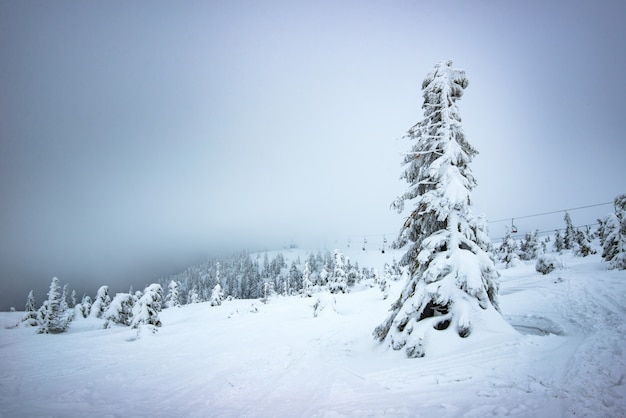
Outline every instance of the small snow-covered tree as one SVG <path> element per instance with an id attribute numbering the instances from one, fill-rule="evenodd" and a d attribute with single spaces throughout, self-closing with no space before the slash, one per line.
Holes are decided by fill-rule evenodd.
<path id="1" fill-rule="evenodd" d="M 171 280 L 168 286 L 168 291 L 167 295 L 165 299 L 164 308 L 181 307 L 180 299 L 179 286 L 180 286 L 178 282 L 174 280 Z"/>
<path id="2" fill-rule="evenodd" d="M 86 295 L 84 295 L 81 301 L 80 306 L 80 310 L 82 314 L 83 318 L 87 318 L 90 314 L 92 303 L 90 296 Z"/>
<path id="3" fill-rule="evenodd" d="M 319 274 L 319 279 L 318 286 L 322 287 L 326 286 L 328 282 L 329 272 L 328 266 L 329 265 L 325 264 Z"/>
<path id="4" fill-rule="evenodd" d="M 163 298 L 163 292 L 162 287 L 158 284 L 150 284 L 144 291 L 142 296 L 135 304 L 132 311 L 133 317 L 130 324 L 132 328 L 137 328 L 142 325 L 149 325 L 159 327 L 162 325 L 158 315 L 161 310 L 161 305 Z"/>
<path id="5" fill-rule="evenodd" d="M 380 291 L 381 291 L 383 300 L 387 299 L 388 297 L 389 290 L 390 284 L 389 286 L 390 275 L 386 274 L 380 278 L 378 283 Z"/>
<path id="6" fill-rule="evenodd" d="M 27 300 L 25 306 L 25 314 L 21 321 L 24 325 L 31 326 L 35 326 L 39 325 L 38 319 L 38 315 L 36 305 L 36 303 L 33 290 L 31 290 L 27 296 Z"/>
<path id="7" fill-rule="evenodd" d="M 133 295 L 126 293 L 117 293 L 102 316 L 106 321 L 103 328 L 109 328 L 112 323 L 129 326 L 132 320 L 134 300 Z"/>
<path id="8" fill-rule="evenodd" d="M 56 333 L 66 331 L 69 322 L 60 308 L 61 289 L 58 277 L 53 277 L 49 290 L 47 300 L 44 301 L 39 311 L 39 325 L 38 333 Z"/>
<path id="9" fill-rule="evenodd" d="M 212 291 L 210 301 L 210 305 L 213 306 L 220 306 L 224 297 L 224 292 L 223 292 L 220 283 L 216 284 Z"/>
<path id="10" fill-rule="evenodd" d="M 595 254 L 596 250 L 593 249 L 591 241 L 589 234 L 576 228 L 575 235 L 576 241 L 576 245 L 575 254 L 582 257 L 585 257 L 591 254 Z"/>
<path id="11" fill-rule="evenodd" d="M 520 249 L 520 258 L 524 260 L 532 260 L 537 258 L 541 253 L 539 245 L 538 234 L 538 230 L 536 230 L 531 233 L 526 233 L 524 239 L 521 244 Z"/>
<path id="12" fill-rule="evenodd" d="M 334 254 L 334 268 L 332 273 L 328 279 L 328 290 L 332 293 L 345 293 L 347 290 L 347 277 L 345 269 L 345 256 L 339 249 L 335 249 Z"/>
<path id="13" fill-rule="evenodd" d="M 565 230 L 563 237 L 563 248 L 567 250 L 575 248 L 576 242 L 576 232 L 574 227 L 570 216 L 567 211 L 564 216 L 564 220 L 566 225 Z"/>
<path id="14" fill-rule="evenodd" d="M 187 299 L 187 304 L 191 304 L 200 303 L 200 298 L 197 287 L 193 285 L 193 288 L 188 292 Z"/>
<path id="15" fill-rule="evenodd" d="M 410 243 L 401 263 L 409 267 L 409 278 L 399 298 L 392 306 L 390 316 L 374 330 L 375 339 L 387 341 L 394 350 L 404 349 L 408 357 L 420 357 L 425 355 L 425 341 L 434 333 L 448 329 L 453 330 L 461 337 L 468 337 L 475 325 L 500 316 L 487 315 L 487 310 L 498 310 L 498 274 L 492 261 L 484 248 L 485 243 L 478 243 L 480 224 L 472 212 L 470 194 L 476 183 L 469 167 L 472 157 L 478 153 L 465 139 L 456 102 L 463 94 L 468 82 L 464 71 L 452 67 L 452 61 L 438 63 L 422 84 L 424 119 L 410 129 L 407 136 L 416 142 L 403 161 L 406 166 L 403 177 L 411 186 L 391 206 L 402 213 L 406 201 L 415 201 L 415 208 L 402 225 L 396 245 L 400 248 Z"/>
<path id="16" fill-rule="evenodd" d="M 304 269 L 302 275 L 302 296 L 305 297 L 311 297 L 312 295 L 312 281 L 310 280 L 311 272 L 309 261 L 307 261 L 306 260 Z"/>
<path id="17" fill-rule="evenodd" d="M 506 226 L 505 236 L 501 245 L 499 249 L 500 259 L 506 264 L 506 268 L 513 267 L 519 262 L 519 248 L 516 240 L 512 237 L 510 229 Z"/>
<path id="18" fill-rule="evenodd" d="M 96 318 L 101 318 L 103 314 L 106 310 L 110 304 L 111 300 L 108 294 L 108 286 L 104 285 L 99 288 L 90 310 L 90 316 Z"/>
<path id="19" fill-rule="evenodd" d="M 609 263 L 610 268 L 623 270 L 626 269 L 626 194 L 616 196 L 614 201 L 615 213 L 610 214 L 604 219 L 603 226 L 604 242 L 602 256 L 605 261 Z"/>
<path id="20" fill-rule="evenodd" d="M 563 251 L 564 247 L 563 237 L 561 235 L 559 230 L 557 229 L 555 232 L 555 238 L 554 245 L 553 247 L 556 252 L 560 252 Z"/>

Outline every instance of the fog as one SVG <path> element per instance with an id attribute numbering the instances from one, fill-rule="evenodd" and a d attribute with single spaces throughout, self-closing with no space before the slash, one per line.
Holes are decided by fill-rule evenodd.
<path id="1" fill-rule="evenodd" d="M 202 260 L 215 251 L 279 248 L 293 243 L 323 250 L 382 233 L 392 240 L 404 217 L 388 209 L 390 202 L 407 187 L 401 180 L 401 153 L 411 146 L 402 135 L 422 117 L 420 83 L 437 61 L 451 59 L 467 72 L 470 84 L 459 105 L 468 141 L 480 151 L 472 166 L 479 185 L 474 194 L 475 211 L 495 220 L 607 202 L 626 190 L 623 96 L 626 92 L 622 2 L 476 2 L 472 3 L 376 2 L 38 2 L 0 2 L 0 294 L 0 309 L 23 306 L 28 291 L 33 288 L 40 303 L 53 275 L 80 293 L 94 295 L 98 286 L 108 284 L 113 292 L 136 288 Z M 525 219 L 520 232 L 561 228 L 560 216 Z M 588 224 L 612 209 L 610 205 L 571 214 L 575 224 Z M 504 222 L 491 224 L 493 238 L 503 235 Z"/>

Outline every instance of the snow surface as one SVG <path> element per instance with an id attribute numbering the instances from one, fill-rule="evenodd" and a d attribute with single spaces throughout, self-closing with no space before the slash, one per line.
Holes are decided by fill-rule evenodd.
<path id="1" fill-rule="evenodd" d="M 564 267 L 544 276 L 534 270 L 534 261 L 523 262 L 517 267 L 506 269 L 499 265 L 502 276 L 500 298 L 501 312 L 519 333 L 484 330 L 465 339 L 451 338 L 444 349 L 414 360 L 373 340 L 372 331 L 387 315 L 391 302 L 397 298 L 404 282 L 390 282 L 389 297 L 384 301 L 378 286 L 357 285 L 349 294 L 334 294 L 335 307 L 314 318 L 312 306 L 318 297 L 275 297 L 264 304 L 258 300 L 233 300 L 214 307 L 208 302 L 160 312 L 162 324 L 157 333 L 120 326 L 102 329 L 102 318 L 75 319 L 67 333 L 40 335 L 31 327 L 8 328 L 18 322 L 23 313 L 0 313 L 0 417 L 348 417 L 486 417 L 493 416 L 546 417 L 568 416 L 626 417 L 626 347 L 624 343 L 626 311 L 626 271 L 608 270 L 598 255 L 580 258 L 566 254 L 560 257 Z M 383 264 L 399 253 L 353 252 L 351 261 L 383 271 Z M 305 257 L 304 252 L 294 252 L 286 257 Z"/>

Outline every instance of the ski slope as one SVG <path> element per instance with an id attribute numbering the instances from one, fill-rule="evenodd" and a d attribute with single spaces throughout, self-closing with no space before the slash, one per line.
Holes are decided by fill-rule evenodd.
<path id="1" fill-rule="evenodd" d="M 103 330 L 101 319 L 76 319 L 65 334 L 38 335 L 33 328 L 11 328 L 23 313 L 0 313 L 0 417 L 382 417 L 487 417 L 491 416 L 538 417 L 626 417 L 626 323 L 626 271 L 608 270 L 598 255 L 580 258 L 566 254 L 561 257 L 564 267 L 544 276 L 535 272 L 533 262 L 510 269 L 501 268 L 501 312 L 514 328 L 478 331 L 466 339 L 457 338 L 433 355 L 414 360 L 373 340 L 371 332 L 384 318 L 404 283 L 394 282 L 386 301 L 378 288 L 359 283 L 349 294 L 334 295 L 321 297 L 327 307 L 314 318 L 312 305 L 317 298 L 275 297 L 265 304 L 257 300 L 232 300 L 212 308 L 208 302 L 164 310 L 160 315 L 163 325 L 156 334 L 119 327 Z M 382 268 L 382 263 L 399 254 L 355 251 L 350 258 L 363 266 Z"/>

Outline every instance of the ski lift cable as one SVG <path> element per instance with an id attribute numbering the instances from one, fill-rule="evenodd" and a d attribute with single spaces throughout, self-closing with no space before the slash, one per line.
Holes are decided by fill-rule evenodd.
<path id="1" fill-rule="evenodd" d="M 562 227 L 560 228 L 550 229 L 541 231 L 537 231 L 537 236 L 543 236 L 551 234 L 557 231 L 563 231 L 566 229 Z M 597 223 L 593 223 L 587 224 L 574 226 L 575 229 L 578 229 L 588 227 L 592 227 L 600 224 L 596 222 Z M 513 235 L 512 233 L 511 237 L 515 239 L 520 239 L 524 238 L 526 234 L 519 234 Z M 495 238 L 490 239 L 497 242 L 502 241 L 505 237 L 499 237 Z"/>
<path id="2" fill-rule="evenodd" d="M 568 212 L 578 210 L 595 207 L 605 206 L 614 204 L 614 202 L 608 202 L 604 203 L 601 203 L 570 208 L 528 215 L 505 218 L 486 222 L 490 224 L 502 222 L 511 222 L 512 220 L 516 220 L 529 218 L 543 216 L 552 214 Z M 379 237 L 383 237 L 383 243 L 387 240 L 386 235 L 393 237 L 398 233 L 396 232 L 386 233 L 378 233 L 362 235 L 367 244 L 367 238 Z M 373 242 L 369 242 L 369 244 L 374 246 L 379 245 L 377 239 Z M 348 247 L 350 247 L 352 239 L 356 237 L 348 237 Z M 540 234 L 543 233 L 550 231 L 541 231 Z M 590 227 L 597 224 L 589 224 Z M 494 238 L 495 240 L 500 239 L 498 238 Z M 587 226 L 586 224 L 581 226 Z"/>
<path id="3" fill-rule="evenodd" d="M 605 203 L 602 203 L 584 206 L 547 212 L 529 215 L 512 217 L 492 221 L 488 221 L 488 223 L 495 223 L 508 221 L 528 218 L 541 216 L 571 211 L 583 209 L 608 205 L 612 205 L 614 202 L 609 202 Z"/>

